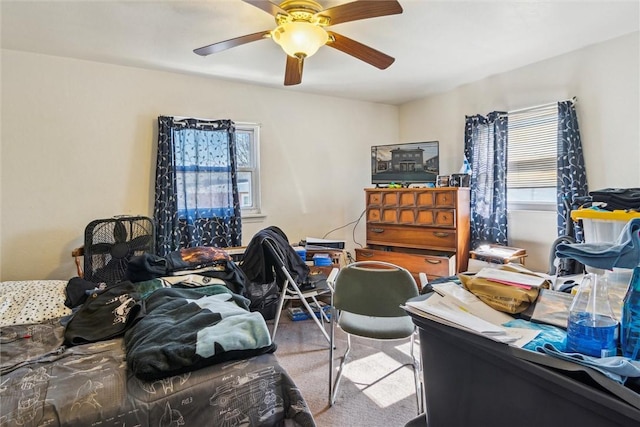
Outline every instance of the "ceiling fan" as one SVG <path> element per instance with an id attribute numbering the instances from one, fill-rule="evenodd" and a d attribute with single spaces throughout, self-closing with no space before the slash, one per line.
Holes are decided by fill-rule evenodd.
<path id="1" fill-rule="evenodd" d="M 287 53 L 284 82 L 287 86 L 301 84 L 304 60 L 315 53 L 322 45 L 327 45 L 381 69 L 385 69 L 391 65 L 395 59 L 381 52 L 335 32 L 326 30 L 325 27 L 352 21 L 402 13 L 403 9 L 397 0 L 359 0 L 325 9 L 314 0 L 284 0 L 279 5 L 267 0 L 242 0 L 274 16 L 277 25 L 276 29 L 263 31 L 211 44 L 194 50 L 197 55 L 205 56 L 247 43 L 271 37 Z"/>

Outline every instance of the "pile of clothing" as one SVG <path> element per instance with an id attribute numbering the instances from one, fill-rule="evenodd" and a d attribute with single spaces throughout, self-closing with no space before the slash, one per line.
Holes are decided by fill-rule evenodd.
<path id="1" fill-rule="evenodd" d="M 560 243 L 556 248 L 556 254 L 558 258 L 569 258 L 574 259 L 587 266 L 603 269 L 611 270 L 615 267 L 620 268 L 632 269 L 640 264 L 640 218 L 633 218 L 625 225 L 616 242 L 578 243 Z"/>
<path id="2" fill-rule="evenodd" d="M 589 193 L 592 202 L 597 203 L 599 207 L 608 210 L 640 210 L 640 188 L 607 188 L 602 190 L 592 191 Z"/>

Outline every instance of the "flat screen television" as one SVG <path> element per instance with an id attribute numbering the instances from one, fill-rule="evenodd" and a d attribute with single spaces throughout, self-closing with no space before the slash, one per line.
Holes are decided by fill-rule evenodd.
<path id="1" fill-rule="evenodd" d="M 436 182 L 436 178 L 439 174 L 439 141 L 433 141 L 406 143 L 371 146 L 371 173 L 372 185 L 395 183 L 407 186 L 413 183 L 420 183 L 427 184 Z"/>

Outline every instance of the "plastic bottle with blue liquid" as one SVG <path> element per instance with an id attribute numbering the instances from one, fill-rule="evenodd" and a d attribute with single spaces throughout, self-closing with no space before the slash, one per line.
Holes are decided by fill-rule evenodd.
<path id="1" fill-rule="evenodd" d="M 609 301 L 606 277 L 603 270 L 586 266 L 587 273 L 581 283 L 570 307 L 567 330 L 566 353 L 579 353 L 595 357 L 608 357 L 616 355 L 618 343 L 618 322 L 615 318 Z"/>
<path id="2" fill-rule="evenodd" d="M 640 266 L 636 266 L 633 271 L 632 277 L 630 281 L 629 286 L 623 301 L 620 338 L 620 344 L 622 355 L 633 360 L 640 360 Z"/>

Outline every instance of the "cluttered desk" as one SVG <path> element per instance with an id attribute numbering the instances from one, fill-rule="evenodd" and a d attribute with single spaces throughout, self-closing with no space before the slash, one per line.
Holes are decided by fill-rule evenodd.
<path id="1" fill-rule="evenodd" d="M 640 410 L 608 389 L 613 388 L 629 400 L 638 399 L 638 395 L 595 371 L 545 355 L 488 339 L 481 336 L 444 323 L 440 319 L 409 312 L 419 330 L 425 387 L 425 425 L 430 427 L 447 426 L 488 426 L 495 427 L 574 426 L 595 427 L 618 426 L 638 426 L 640 421 Z"/>
<path id="2" fill-rule="evenodd" d="M 406 302 L 405 309 L 419 329 L 423 365 L 426 413 L 423 424 L 430 427 L 447 426 L 640 426 L 640 289 L 640 218 L 629 221 L 623 232 L 632 237 L 622 245 L 574 245 L 558 248 L 559 256 L 577 257 L 586 267 L 586 275 L 563 280 L 527 270 L 521 265 L 494 266 L 471 274 L 461 274 L 449 281 L 431 284 L 431 292 Z M 615 293 L 608 293 L 606 272 L 622 267 L 635 273 L 621 289 L 611 286 Z M 558 290 L 566 285 L 567 293 Z"/>
<path id="3" fill-rule="evenodd" d="M 640 426 L 640 381 L 625 379 L 626 384 L 597 368 L 557 357 L 559 353 L 554 345 L 560 347 L 566 335 L 563 330 L 543 323 L 528 322 L 492 309 L 454 281 L 432 286 L 435 291 L 407 302 L 405 308 L 419 329 L 423 365 L 426 415 L 429 427 L 448 426 L 561 426 L 573 425 L 599 427 L 610 426 Z M 535 347 L 543 348 L 547 343 L 553 343 L 548 352 L 542 352 Z"/>

